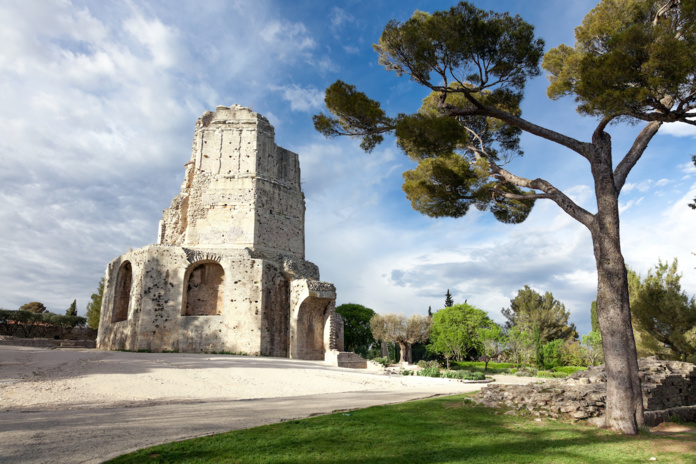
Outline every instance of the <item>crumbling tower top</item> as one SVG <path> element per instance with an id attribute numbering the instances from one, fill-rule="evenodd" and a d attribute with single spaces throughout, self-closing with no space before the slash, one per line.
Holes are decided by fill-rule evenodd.
<path id="1" fill-rule="evenodd" d="M 246 248 L 272 255 L 280 254 L 304 260 L 304 223 L 305 205 L 300 183 L 300 171 L 298 155 L 275 144 L 273 127 L 266 118 L 244 107 L 234 105 L 230 107 L 218 106 L 215 112 L 206 111 L 196 123 L 191 160 L 186 165 L 186 174 L 180 193 L 163 213 L 158 244 L 213 248 Z"/>

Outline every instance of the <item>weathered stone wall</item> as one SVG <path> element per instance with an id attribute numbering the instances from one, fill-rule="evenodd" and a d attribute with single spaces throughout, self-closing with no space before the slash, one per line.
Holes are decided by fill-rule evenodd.
<path id="1" fill-rule="evenodd" d="M 566 379 L 549 380 L 527 385 L 501 385 L 491 384 L 483 388 L 478 395 L 478 401 L 489 406 L 505 406 L 517 411 L 524 410 L 536 415 L 542 415 L 554 418 L 591 419 L 601 425 L 606 405 L 606 373 L 602 365 L 575 373 Z M 639 359 L 639 367 L 642 385 L 646 424 L 653 425 L 668 419 L 673 415 L 688 419 L 696 414 L 696 365 L 674 361 L 661 361 L 654 358 Z"/>

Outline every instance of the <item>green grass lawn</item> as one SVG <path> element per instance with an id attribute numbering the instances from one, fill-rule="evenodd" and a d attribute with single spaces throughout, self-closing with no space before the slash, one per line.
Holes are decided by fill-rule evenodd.
<path id="1" fill-rule="evenodd" d="M 691 424 L 688 431 L 667 435 L 660 435 L 644 432 L 637 436 L 624 436 L 582 424 L 573 424 L 549 420 L 537 421 L 533 418 L 504 415 L 503 411 L 475 405 L 464 395 L 371 408 L 282 423 L 167 444 L 138 451 L 115 459 L 110 463 L 314 463 L 318 462 L 351 464 L 432 463 L 588 463 L 596 464 L 647 463 L 652 456 L 662 463 L 684 464 L 696 462 L 696 426 Z"/>

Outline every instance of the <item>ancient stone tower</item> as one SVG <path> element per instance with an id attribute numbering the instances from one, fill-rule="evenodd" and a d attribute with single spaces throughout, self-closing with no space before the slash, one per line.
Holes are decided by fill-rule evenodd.
<path id="1" fill-rule="evenodd" d="M 187 163 L 184 183 L 160 222 L 158 243 L 120 256 L 108 265 L 97 344 L 100 349 L 114 349 L 193 352 L 221 351 L 307 359 L 324 359 L 326 351 L 342 348 L 342 325 L 335 312 L 335 290 L 332 284 L 319 281 L 318 267 L 304 260 L 304 196 L 301 190 L 299 156 L 275 144 L 273 127 L 264 117 L 236 104 L 231 107 L 218 106 L 214 113 L 205 112 L 196 124 L 191 161 Z"/>

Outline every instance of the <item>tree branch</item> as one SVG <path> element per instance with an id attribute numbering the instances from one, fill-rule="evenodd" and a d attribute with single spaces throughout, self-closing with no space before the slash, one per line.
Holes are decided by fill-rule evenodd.
<path id="1" fill-rule="evenodd" d="M 483 143 L 480 137 L 473 130 L 466 128 L 481 144 L 481 149 L 471 146 L 467 147 L 478 157 L 484 157 L 488 161 L 492 174 L 500 177 L 505 181 L 523 188 L 528 188 L 534 190 L 542 190 L 543 194 L 536 193 L 528 195 L 519 195 L 502 192 L 495 193 L 508 198 L 517 200 L 532 199 L 549 199 L 555 202 L 565 212 L 589 229 L 594 220 L 594 215 L 578 205 L 570 198 L 547 181 L 539 178 L 533 180 L 514 175 L 505 169 L 499 166 L 495 161 L 483 148 Z"/>
<path id="2" fill-rule="evenodd" d="M 549 129 L 539 126 L 519 117 L 500 109 L 484 105 L 469 95 L 469 92 L 463 92 L 466 97 L 475 105 L 475 108 L 461 108 L 445 103 L 440 106 L 446 115 L 453 116 L 486 116 L 498 119 L 510 125 L 532 134 L 559 144 L 572 150 L 589 160 L 591 155 L 590 144 L 582 142 Z"/>
<path id="3" fill-rule="evenodd" d="M 518 200 L 542 199 L 553 199 L 549 195 L 545 194 L 535 194 L 523 195 L 507 193 L 499 192 L 495 193 L 509 199 Z"/>
<path id="4" fill-rule="evenodd" d="M 658 131 L 663 122 L 654 121 L 647 124 L 641 131 L 634 142 L 632 146 L 616 168 L 614 172 L 614 182 L 616 191 L 620 192 L 625 183 L 627 177 L 630 172 L 642 155 L 653 137 Z"/>

